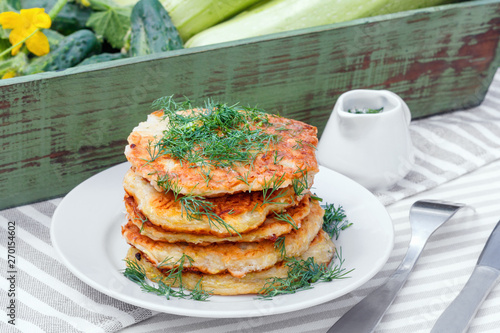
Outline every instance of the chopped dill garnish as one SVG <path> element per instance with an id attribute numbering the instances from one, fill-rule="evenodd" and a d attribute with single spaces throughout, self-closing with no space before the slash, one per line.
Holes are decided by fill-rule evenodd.
<path id="1" fill-rule="evenodd" d="M 273 163 L 277 165 L 278 164 L 283 160 L 284 156 L 281 156 L 279 159 L 279 154 L 277 150 L 275 152 L 274 150 L 273 159 Z"/>
<path id="2" fill-rule="evenodd" d="M 312 201 L 313 200 L 321 202 L 323 201 L 323 199 L 314 194 L 313 193 L 310 197 Z"/>
<path id="3" fill-rule="evenodd" d="M 295 194 L 298 196 L 302 195 L 305 191 L 309 189 L 308 174 L 307 170 L 299 168 L 300 169 L 295 172 L 295 174 L 299 174 L 300 172 L 301 176 L 299 178 L 295 178 L 292 180 L 292 184 Z"/>
<path id="4" fill-rule="evenodd" d="M 282 213 L 274 212 L 274 216 L 277 220 L 286 222 L 289 223 L 296 231 L 298 228 L 296 224 L 295 224 L 293 219 L 290 215 L 290 214 L 284 212 Z"/>
<path id="5" fill-rule="evenodd" d="M 144 281 L 146 277 L 146 273 L 143 267 L 139 265 L 136 261 L 131 261 L 133 260 L 126 259 L 125 261 L 127 265 L 127 266 L 123 273 L 125 277 L 126 277 L 133 282 L 139 284 Z"/>
<path id="6" fill-rule="evenodd" d="M 233 232 L 241 236 L 237 230 L 234 227 L 227 223 L 218 215 L 213 211 L 214 205 L 213 203 L 200 196 L 190 195 L 180 196 L 179 201 L 181 205 L 181 215 L 186 214 L 186 218 L 189 220 L 201 220 L 204 215 L 208 220 L 210 227 L 216 227 L 218 230 L 221 226 L 225 228 L 228 233 L 232 234 Z"/>
<path id="7" fill-rule="evenodd" d="M 165 119 L 169 122 L 168 129 L 164 131 L 163 136 L 152 150 L 151 156 L 169 155 L 181 161 L 196 165 L 209 165 L 217 167 L 224 167 L 231 166 L 237 163 L 247 163 L 255 158 L 257 152 L 265 151 L 272 145 L 277 143 L 279 139 L 278 135 L 266 133 L 265 129 L 271 125 L 268 119 L 268 115 L 261 109 L 216 103 L 211 100 L 206 101 L 204 106 L 193 106 L 189 100 L 182 103 L 176 103 L 171 96 L 156 100 L 153 104 L 154 109 L 163 109 Z"/>
<path id="8" fill-rule="evenodd" d="M 220 216 L 215 213 L 213 209 L 215 205 L 203 197 L 190 194 L 184 195 L 180 194 L 181 189 L 177 179 L 173 180 L 168 174 L 158 177 L 157 182 L 158 186 L 164 189 L 166 192 L 171 191 L 174 196 L 174 201 L 180 203 L 181 207 L 181 216 L 185 216 L 189 220 L 201 220 L 205 216 L 209 222 L 209 226 L 218 228 L 223 227 L 231 234 L 234 232 L 240 236 L 239 232 L 226 222 Z"/>
<path id="9" fill-rule="evenodd" d="M 285 240 L 285 236 L 281 236 L 277 238 L 274 243 L 274 249 L 278 251 L 280 253 L 280 257 L 284 259 L 286 258 L 286 251 Z"/>
<path id="10" fill-rule="evenodd" d="M 163 111 L 164 119 L 168 121 L 168 128 L 163 132 L 163 136 L 154 146 L 151 142 L 148 146 L 149 159 L 145 161 L 149 163 L 161 156 L 167 155 L 189 165 L 188 167 L 198 167 L 207 188 L 213 176 L 212 172 L 213 168 L 228 167 L 238 164 L 251 166 L 259 154 L 268 150 L 272 146 L 278 143 L 280 137 L 275 134 L 266 133 L 266 129 L 272 125 L 269 121 L 268 115 L 261 109 L 216 103 L 211 100 L 206 101 L 204 106 L 194 106 L 189 100 L 179 103 L 175 101 L 171 95 L 156 100 L 152 105 L 154 109 Z M 158 177 L 157 184 L 166 191 L 172 191 L 176 200 L 182 204 L 182 212 L 189 219 L 195 219 L 199 220 L 204 216 L 208 219 L 210 226 L 223 227 L 229 232 L 237 231 L 213 211 L 213 205 L 203 197 L 189 194 L 180 196 L 181 189 L 177 180 L 166 174 Z M 270 203 L 284 195 L 278 191 L 284 180 L 284 175 L 280 179 L 272 178 L 264 187 L 264 204 Z M 237 178 L 250 186 L 249 172 Z"/>
<path id="11" fill-rule="evenodd" d="M 319 282 L 328 282 L 337 279 L 341 279 L 348 278 L 348 274 L 354 270 L 352 269 L 348 271 L 342 267 L 345 261 L 342 257 L 341 249 L 335 252 L 338 259 L 339 263 L 333 266 L 329 265 L 317 264 L 312 256 L 307 259 L 291 258 L 286 256 L 285 241 L 285 237 L 279 237 L 274 243 L 274 248 L 279 251 L 288 269 L 287 277 L 283 278 L 269 278 L 263 288 L 259 292 L 261 298 L 268 299 L 278 295 L 294 293 L 298 291 L 312 288 L 312 285 Z M 331 237 L 338 238 L 340 232 L 353 224 L 346 221 L 346 216 L 342 207 L 335 208 L 333 204 L 326 204 L 323 228 Z M 323 200 L 318 197 L 314 197 L 315 200 Z"/>
<path id="12" fill-rule="evenodd" d="M 309 257 L 308 259 L 286 258 L 285 263 L 288 269 L 288 275 L 284 278 L 273 277 L 268 279 L 266 283 L 259 292 L 261 297 L 265 299 L 269 299 L 275 296 L 285 294 L 292 294 L 298 291 L 312 288 L 313 284 L 321 282 L 328 282 L 337 279 L 346 279 L 348 274 L 354 270 L 347 271 L 342 266 L 345 260 L 341 258 L 341 253 L 336 253 L 339 259 L 339 263 L 333 267 L 329 267 L 323 264 L 319 264 L 315 262 L 313 257 Z"/>
<path id="13" fill-rule="evenodd" d="M 194 289 L 190 293 L 186 291 L 182 284 L 182 273 L 184 261 L 182 262 L 182 266 L 177 267 L 177 269 L 170 270 L 170 273 L 163 279 L 159 279 L 155 281 L 157 286 L 150 284 L 146 278 L 146 271 L 137 261 L 125 259 L 126 265 L 123 275 L 131 281 L 139 285 L 144 292 L 152 293 L 157 295 L 166 297 L 168 299 L 172 297 L 187 299 L 191 299 L 199 301 L 205 301 L 211 295 L 206 291 L 202 289 L 202 278 L 198 281 Z M 172 284 L 179 280 L 179 287 L 175 288 L 163 281 L 173 280 L 171 284 Z M 184 255 L 181 259 L 185 260 Z"/>
<path id="14" fill-rule="evenodd" d="M 167 172 L 163 175 L 158 177 L 156 181 L 158 186 L 164 189 L 166 193 L 171 190 L 174 196 L 174 200 L 177 201 L 178 199 L 179 194 L 181 190 L 178 179 L 173 180 Z"/>
<path id="15" fill-rule="evenodd" d="M 264 182 L 262 188 L 263 198 L 262 206 L 266 204 L 277 203 L 280 203 L 276 200 L 285 196 L 285 192 L 280 189 L 285 180 L 285 174 L 283 174 L 278 178 L 275 173 L 269 180 L 264 179 Z"/>
<path id="16" fill-rule="evenodd" d="M 295 145 L 292 147 L 294 150 L 298 150 L 303 148 L 303 140 L 299 140 L 301 139 L 297 140 Z"/>
<path id="17" fill-rule="evenodd" d="M 379 113 L 383 111 L 384 107 L 382 107 L 378 109 L 366 108 L 360 108 L 348 109 L 347 111 L 348 113 L 359 114 L 374 114 Z"/>
<path id="18" fill-rule="evenodd" d="M 192 291 L 190 295 L 193 300 L 200 301 L 206 301 L 211 295 L 209 292 L 203 289 L 202 282 L 203 278 L 200 278 Z"/>
<path id="19" fill-rule="evenodd" d="M 141 222 L 140 233 L 142 234 L 144 229 L 144 225 L 148 220 L 148 218 L 146 217 L 137 217 L 133 219 L 138 220 Z"/>
<path id="20" fill-rule="evenodd" d="M 328 233 L 331 238 L 338 239 L 339 233 L 347 228 L 352 225 L 346 218 L 344 210 L 342 206 L 335 208 L 334 204 L 327 204 L 323 206 L 325 210 L 323 221 L 323 230 Z"/>
<path id="21" fill-rule="evenodd" d="M 146 149 L 148 153 L 149 157 L 149 159 L 144 159 L 147 163 L 145 164 L 151 163 L 164 153 L 158 145 L 154 144 L 150 141 L 149 141 L 147 146 Z"/>
<path id="22" fill-rule="evenodd" d="M 259 205 L 260 204 L 256 203 L 255 204 L 251 211 L 249 212 L 252 214 L 253 214 L 255 210 Z"/>
<path id="23" fill-rule="evenodd" d="M 250 174 L 251 170 L 248 170 L 247 172 L 242 175 L 239 175 L 235 178 L 246 184 L 249 188 L 249 192 L 251 192 L 251 186 L 249 182 L 248 178 Z"/>
<path id="24" fill-rule="evenodd" d="M 169 261 L 173 258 L 171 257 L 167 257 L 163 260 L 157 266 L 157 268 L 170 267 L 175 267 L 170 270 L 170 275 L 175 278 L 181 273 L 187 260 L 189 264 L 189 266 L 191 266 L 193 261 L 195 261 L 189 256 L 184 254 L 175 262 L 171 262 Z"/>
<path id="25" fill-rule="evenodd" d="M 208 166 L 202 166 L 199 168 L 199 172 L 200 174 L 203 178 L 207 187 L 209 186 L 209 183 L 210 181 L 213 177 L 211 168 Z"/>

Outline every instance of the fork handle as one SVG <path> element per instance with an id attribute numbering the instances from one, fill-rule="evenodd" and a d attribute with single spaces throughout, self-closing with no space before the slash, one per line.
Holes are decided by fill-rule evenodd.
<path id="1" fill-rule="evenodd" d="M 412 270 L 422 251 L 425 243 L 415 244 L 413 237 L 412 239 L 407 254 L 395 272 L 387 279 L 385 283 L 372 292 L 341 317 L 327 332 L 330 333 L 350 333 L 354 332 L 359 333 L 372 332 L 378 324 L 385 313 L 394 300 L 397 294 L 404 284 Z"/>
<path id="2" fill-rule="evenodd" d="M 450 332 L 461 333 L 466 332 L 479 307 L 491 290 L 497 281 L 500 275 L 500 271 L 491 267 L 483 266 L 476 266 L 468 281 L 458 296 L 452 302 L 446 310 L 440 316 L 430 333 L 443 333 Z"/>

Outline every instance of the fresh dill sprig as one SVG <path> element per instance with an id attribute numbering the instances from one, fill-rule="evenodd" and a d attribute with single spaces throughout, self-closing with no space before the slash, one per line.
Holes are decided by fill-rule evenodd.
<path id="1" fill-rule="evenodd" d="M 298 150 L 303 148 L 303 140 L 299 139 L 299 141 L 298 139 L 293 147 L 291 147 L 295 150 Z"/>
<path id="2" fill-rule="evenodd" d="M 174 196 L 174 200 L 177 201 L 179 196 L 180 192 L 182 189 L 179 183 L 178 179 L 174 179 L 167 173 L 163 174 L 165 175 L 158 176 L 157 180 L 156 181 L 157 185 L 165 190 L 165 192 L 172 191 L 172 192 Z"/>
<path id="3" fill-rule="evenodd" d="M 166 297 L 168 299 L 172 297 L 187 299 L 191 299 L 199 301 L 205 301 L 211 295 L 206 291 L 202 289 L 202 278 L 198 281 L 194 289 L 190 293 L 185 290 L 182 285 L 182 277 L 181 279 L 182 268 L 175 271 L 163 279 L 158 279 L 156 282 L 157 286 L 150 284 L 146 278 L 146 270 L 134 260 L 125 259 L 126 265 L 123 275 L 131 281 L 139 285 L 144 292 L 152 293 L 157 295 Z M 171 285 L 164 282 L 175 277 L 179 280 L 179 287 L 174 289 Z M 175 280 L 171 283 L 175 283 Z"/>
<path id="4" fill-rule="evenodd" d="M 284 212 L 280 213 L 276 212 L 274 212 L 274 215 L 275 219 L 289 223 L 296 231 L 298 228 L 298 227 L 295 223 L 292 217 L 288 213 Z"/>
<path id="5" fill-rule="evenodd" d="M 157 282 L 158 287 L 151 284 L 146 280 L 146 274 L 145 269 L 141 266 L 135 261 L 125 259 L 127 266 L 123 273 L 126 278 L 139 285 L 144 292 L 152 293 L 157 295 L 166 297 L 168 300 L 171 297 L 183 298 L 187 298 L 190 296 L 182 289 L 176 290 L 161 280 Z"/>
<path id="6" fill-rule="evenodd" d="M 345 229 L 352 225 L 346 218 L 344 210 L 342 206 L 335 208 L 335 204 L 327 204 L 323 206 L 325 213 L 323 219 L 323 230 L 329 234 L 331 238 L 338 239 L 340 232 Z"/>
<path id="7" fill-rule="evenodd" d="M 180 203 L 181 207 L 181 216 L 185 216 L 189 220 L 201 220 L 204 215 L 207 219 L 210 227 L 223 227 L 231 234 L 234 232 L 240 236 L 239 232 L 234 227 L 227 223 L 218 215 L 214 211 L 215 204 L 207 200 L 204 197 L 190 194 L 182 195 L 180 194 L 181 188 L 177 179 L 172 179 L 167 173 L 157 178 L 157 183 L 159 187 L 163 188 L 166 192 L 171 191 L 174 196 L 174 201 Z"/>
<path id="8" fill-rule="evenodd" d="M 162 154 L 170 155 L 180 161 L 185 161 L 194 165 L 206 164 L 218 167 L 232 166 L 236 163 L 246 163 L 254 158 L 256 152 L 261 152 L 279 141 L 278 135 L 266 133 L 265 128 L 270 126 L 268 115 L 261 109 L 245 107 L 217 103 L 211 100 L 206 101 L 204 107 L 194 107 L 189 101 L 181 104 L 176 103 L 171 96 L 156 100 L 153 104 L 154 108 L 163 110 L 164 116 L 169 122 L 168 129 L 164 131 L 164 135 L 157 144 Z"/>
<path id="9" fill-rule="evenodd" d="M 323 201 L 323 199 L 314 194 L 311 194 L 310 198 L 312 199 L 310 200 L 313 200 L 321 202 Z"/>
<path id="10" fill-rule="evenodd" d="M 281 156 L 279 159 L 279 154 L 277 150 L 275 152 L 274 150 L 273 158 L 273 162 L 276 166 L 278 164 L 283 160 L 284 156 Z"/>
<path id="11" fill-rule="evenodd" d="M 269 299 L 275 296 L 285 294 L 293 294 L 300 290 L 312 289 L 312 285 L 321 282 L 328 282 L 337 279 L 345 279 L 352 270 L 347 271 L 343 266 L 344 262 L 341 253 L 337 253 L 340 262 L 332 267 L 322 264 L 317 264 L 312 256 L 307 259 L 285 258 L 285 264 L 288 269 L 288 275 L 284 278 L 273 277 L 268 279 L 263 287 L 259 292 L 260 296 L 265 299 Z"/>
<path id="12" fill-rule="evenodd" d="M 144 281 L 146 277 L 146 273 L 144 268 L 137 263 L 137 261 L 133 261 L 128 259 L 125 259 L 126 265 L 127 266 L 123 273 L 125 277 L 126 277 L 133 282 L 139 284 Z"/>
<path id="13" fill-rule="evenodd" d="M 378 109 L 366 108 L 362 108 L 348 109 L 347 111 L 348 113 L 359 114 L 374 114 L 379 113 L 383 111 L 384 107 L 382 107 Z"/>
<path id="14" fill-rule="evenodd" d="M 301 176 L 299 178 L 295 178 L 292 180 L 292 184 L 295 194 L 298 196 L 302 195 L 305 191 L 309 189 L 308 172 L 306 169 L 298 168 L 300 169 L 295 172 L 295 174 L 299 174 L 300 172 Z"/>
<path id="15" fill-rule="evenodd" d="M 241 236 L 239 232 L 232 226 L 225 221 L 220 216 L 215 213 L 213 209 L 215 205 L 211 202 L 207 200 L 203 197 L 194 195 L 187 195 L 181 196 L 178 200 L 181 205 L 181 216 L 186 215 L 187 220 L 201 220 L 204 215 L 207 219 L 210 227 L 216 227 L 218 230 L 220 227 L 224 227 L 228 233 L 232 234 L 233 232 Z"/>
<path id="16" fill-rule="evenodd" d="M 249 188 L 249 192 L 251 192 L 251 185 L 250 185 L 248 177 L 249 177 L 251 170 L 248 170 L 247 172 L 241 175 L 239 175 L 235 178 L 241 181 L 246 184 Z"/>
<path id="17" fill-rule="evenodd" d="M 190 295 L 193 300 L 200 301 L 206 301 L 211 295 L 208 291 L 204 290 L 202 286 L 202 279 L 204 278 L 200 278 L 192 291 Z"/>
<path id="18" fill-rule="evenodd" d="M 146 150 L 149 156 L 149 158 L 142 159 L 147 163 L 145 164 L 147 164 L 151 163 L 164 154 L 164 149 L 157 144 L 153 144 L 153 142 L 149 141 L 148 142 L 148 146 L 147 144 Z"/>
<path id="19" fill-rule="evenodd" d="M 274 249 L 278 251 L 280 253 L 280 257 L 284 259 L 286 258 L 286 251 L 285 240 L 286 240 L 285 236 L 281 236 L 277 238 L 274 243 Z"/>
<path id="20" fill-rule="evenodd" d="M 184 254 L 175 262 L 170 262 L 172 259 L 172 257 L 167 257 L 162 260 L 157 266 L 157 268 L 169 267 L 173 267 L 170 271 L 168 277 L 177 279 L 177 277 L 181 274 L 185 264 L 186 264 L 186 259 L 190 267 L 194 261 L 191 257 L 185 254 Z"/>
<path id="21" fill-rule="evenodd" d="M 200 174 L 203 178 L 207 187 L 209 186 L 209 183 L 213 177 L 212 170 L 210 167 L 211 166 L 200 166 L 199 171 Z"/>
<path id="22" fill-rule="evenodd" d="M 264 179 L 263 186 L 262 185 L 263 201 L 260 206 L 267 204 L 276 203 L 280 203 L 276 200 L 285 196 L 285 191 L 280 191 L 280 189 L 285 180 L 285 174 L 282 174 L 281 177 L 277 177 L 275 173 L 269 180 Z"/>
<path id="23" fill-rule="evenodd" d="M 256 210 L 259 205 L 259 204 L 257 201 L 254 206 L 250 212 L 252 214 L 253 214 L 255 210 Z"/>
<path id="24" fill-rule="evenodd" d="M 133 219 L 140 221 L 141 223 L 140 231 L 141 235 L 144 229 L 144 225 L 148 220 L 148 218 L 146 217 L 136 217 Z"/>

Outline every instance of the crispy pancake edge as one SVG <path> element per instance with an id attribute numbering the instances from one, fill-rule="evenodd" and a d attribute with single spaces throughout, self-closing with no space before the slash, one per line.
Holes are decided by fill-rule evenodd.
<path id="1" fill-rule="evenodd" d="M 265 131 L 281 137 L 279 143 L 265 152 L 259 153 L 251 164 L 241 164 L 228 168 L 212 168 L 209 179 L 207 182 L 206 171 L 200 167 L 193 165 L 186 168 L 185 163 L 181 164 L 178 160 L 165 156 L 161 156 L 150 162 L 149 146 L 157 142 L 162 137 L 162 130 L 167 127 L 169 121 L 162 121 L 163 112 L 157 111 L 149 115 L 147 121 L 141 123 L 133 129 L 128 138 L 128 144 L 125 148 L 125 156 L 137 172 L 159 190 L 156 182 L 159 176 L 169 175 L 176 178 L 181 188 L 180 193 L 206 196 L 210 196 L 243 191 L 260 191 L 274 178 L 283 176 L 284 180 L 280 187 L 286 187 L 291 185 L 293 179 L 301 178 L 301 170 L 305 173 L 311 185 L 315 174 L 319 171 L 315 155 L 315 151 L 318 141 L 316 127 L 298 121 L 269 114 L 269 120 L 272 125 Z"/>
<path id="2" fill-rule="evenodd" d="M 243 193 L 214 198 L 205 198 L 214 205 L 213 211 L 232 228 L 228 229 L 215 223 L 211 225 L 207 217 L 202 215 L 200 219 L 189 219 L 179 202 L 175 202 L 174 196 L 171 192 L 163 193 L 156 190 L 143 178 L 130 169 L 125 176 L 123 182 L 124 189 L 127 195 L 134 197 L 138 207 L 142 214 L 147 217 L 150 222 L 169 231 L 212 235 L 220 237 L 226 237 L 241 233 L 245 233 L 257 228 L 263 223 L 270 212 L 279 212 L 297 204 L 303 196 L 296 196 L 292 187 L 280 189 L 271 195 L 273 199 L 279 195 L 283 195 L 269 203 L 263 203 L 264 196 L 261 192 Z"/>
<path id="3" fill-rule="evenodd" d="M 269 214 L 263 224 L 259 227 L 248 232 L 222 238 L 217 236 L 168 231 L 159 226 L 152 224 L 139 210 L 135 202 L 134 198 L 126 195 L 124 200 L 129 220 L 139 228 L 142 234 L 156 241 L 160 241 L 172 243 L 179 242 L 186 242 L 201 245 L 208 245 L 212 243 L 233 242 L 256 242 L 264 240 L 269 240 L 274 241 L 279 237 L 290 232 L 293 227 L 290 223 L 277 219 L 274 213 Z M 307 195 L 295 206 L 288 208 L 285 213 L 289 215 L 296 226 L 300 227 L 302 220 L 310 213 L 310 196 Z"/>
<path id="4" fill-rule="evenodd" d="M 255 243 L 241 243 L 213 244 L 206 246 L 184 243 L 170 243 L 154 241 L 147 237 L 140 234 L 140 229 L 130 222 L 122 227 L 122 234 L 128 243 L 142 251 L 157 265 L 161 264 L 162 268 L 172 268 L 172 264 L 179 260 L 185 254 L 193 259 L 191 268 L 203 273 L 214 274 L 227 272 L 236 277 L 241 277 L 250 272 L 262 270 L 270 267 L 283 259 L 272 241 L 263 241 Z M 299 256 L 306 251 L 312 241 L 322 227 L 324 210 L 313 200 L 310 213 L 303 222 L 301 228 L 294 230 L 285 236 L 285 247 L 287 256 Z"/>
<path id="5" fill-rule="evenodd" d="M 281 262 L 272 267 L 261 271 L 249 273 L 242 278 L 235 277 L 227 273 L 215 274 L 203 274 L 194 272 L 186 271 L 182 273 L 183 287 L 192 291 L 201 278 L 202 288 L 211 294 L 216 295 L 234 295 L 257 294 L 261 291 L 268 279 L 273 277 L 284 278 L 287 274 L 287 267 Z M 335 250 L 335 246 L 326 233 L 321 230 L 315 238 L 306 252 L 304 252 L 300 258 L 305 260 L 310 257 L 314 257 L 316 263 L 321 264 L 328 265 L 334 256 Z M 148 259 L 146 255 L 132 246 L 128 251 L 125 259 L 135 262 L 145 270 L 146 275 L 149 280 L 156 282 L 162 279 L 166 284 L 170 285 L 171 281 L 166 280 L 164 273 L 155 267 Z M 172 285 L 178 287 L 178 284 Z"/>

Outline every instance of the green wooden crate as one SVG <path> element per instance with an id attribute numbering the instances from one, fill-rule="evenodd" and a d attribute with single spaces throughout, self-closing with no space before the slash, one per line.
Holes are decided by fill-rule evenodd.
<path id="1" fill-rule="evenodd" d="M 220 101 L 261 107 L 318 126 L 321 133 L 337 97 L 349 89 L 364 88 L 389 89 L 401 95 L 411 108 L 414 118 L 447 111 L 475 106 L 481 102 L 499 64 L 500 0 L 481 0 L 388 15 L 204 47 L 80 67 L 53 73 L 45 73 L 0 81 L 0 209 L 63 195 L 83 180 L 102 170 L 125 160 L 123 154 L 126 138 L 135 125 L 146 118 L 153 100 L 166 95 L 186 96 L 197 101 L 210 97 Z"/>

